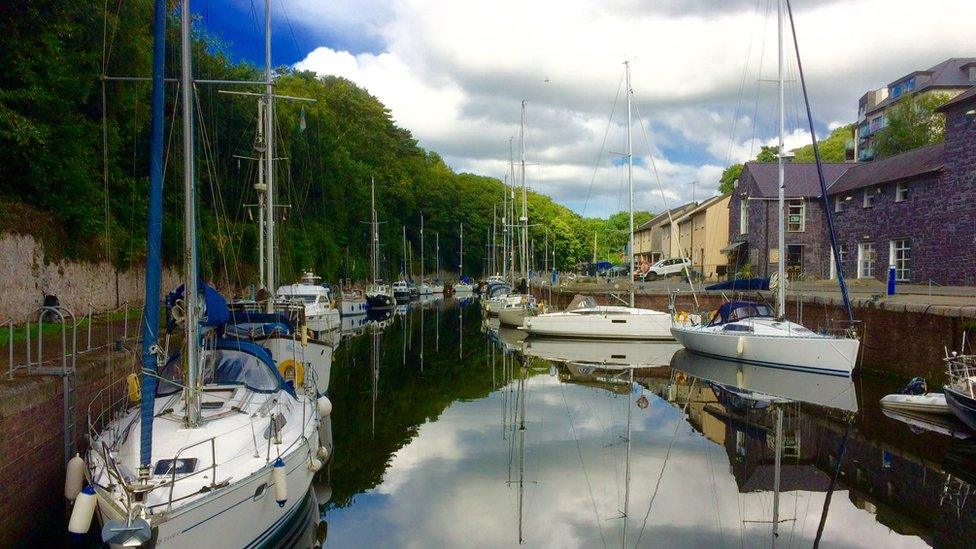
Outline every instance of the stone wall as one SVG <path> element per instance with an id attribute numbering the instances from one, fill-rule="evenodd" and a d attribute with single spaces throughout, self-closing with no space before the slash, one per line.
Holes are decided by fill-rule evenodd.
<path id="1" fill-rule="evenodd" d="M 88 303 L 93 304 L 95 312 L 111 310 L 127 301 L 132 304 L 141 304 L 144 299 L 144 268 L 136 268 L 126 271 L 118 271 L 109 263 L 76 262 L 72 261 L 47 262 L 42 244 L 29 235 L 2 233 L 0 237 L 0 279 L 0 321 L 10 318 L 20 322 L 42 304 L 45 294 L 56 294 L 61 304 L 80 316 L 86 314 Z M 178 271 L 165 268 L 162 279 L 164 292 L 174 288 L 180 284 Z"/>

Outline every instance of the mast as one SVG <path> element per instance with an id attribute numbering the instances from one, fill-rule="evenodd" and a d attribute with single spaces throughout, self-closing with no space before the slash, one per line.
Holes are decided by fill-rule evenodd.
<path id="1" fill-rule="evenodd" d="M 271 40 L 271 0 L 265 0 L 265 79 L 266 83 L 265 100 L 265 137 L 267 145 L 265 156 L 265 166 L 267 191 L 266 196 L 267 214 L 266 219 L 267 227 L 265 259 L 267 263 L 266 269 L 267 287 L 273 296 L 276 290 L 275 255 L 275 198 L 273 164 L 274 154 L 274 127 L 273 123 L 274 111 L 274 85 L 272 77 Z M 269 298 L 266 308 L 268 313 L 273 312 L 274 300 Z"/>
<path id="2" fill-rule="evenodd" d="M 373 285 L 377 280 L 378 260 L 378 226 L 375 202 L 375 180 L 371 175 L 371 263 L 371 273 Z"/>
<path id="3" fill-rule="evenodd" d="M 781 462 L 783 450 L 783 410 L 781 404 L 776 404 L 776 433 L 774 467 L 774 483 L 773 506 L 772 531 L 774 545 L 778 536 L 779 514 L 779 505 L 781 482 Z"/>
<path id="4" fill-rule="evenodd" d="M 525 111 L 526 101 L 522 99 L 521 108 L 520 133 L 520 172 L 522 187 L 522 213 L 520 219 L 522 226 L 522 248 L 521 252 L 522 256 L 523 277 L 528 285 L 529 271 L 528 236 L 527 197 L 527 191 L 525 169 L 526 165 L 525 156 Z"/>
<path id="5" fill-rule="evenodd" d="M 419 284 L 422 286 L 424 282 L 424 217 L 422 211 L 420 214 L 421 225 L 420 226 L 420 267 Z"/>
<path id="6" fill-rule="evenodd" d="M 258 154 L 258 180 L 255 186 L 258 197 L 258 217 L 259 239 L 258 243 L 259 261 L 259 287 L 266 288 L 265 242 L 266 196 L 267 186 L 265 182 L 265 156 L 267 149 L 264 135 L 264 119 L 265 115 L 264 100 L 262 96 L 257 103 L 257 142 L 256 147 Z"/>
<path id="7" fill-rule="evenodd" d="M 630 485 L 631 477 L 631 448 L 632 426 L 632 414 L 633 402 L 632 398 L 634 386 L 633 381 L 633 368 L 630 368 L 629 382 L 627 426 L 626 451 L 625 480 L 625 497 L 623 515 L 622 547 L 626 547 L 627 524 L 629 515 Z"/>
<path id="8" fill-rule="evenodd" d="M 146 283 L 142 331 L 142 349 L 141 362 L 143 371 L 141 387 L 140 436 L 140 478 L 148 479 L 152 460 L 152 439 L 156 385 L 155 374 L 159 360 L 157 344 L 162 261 L 161 254 L 162 200 L 163 174 L 165 85 L 164 81 L 167 10 L 167 0 L 154 0 L 154 32 L 153 55 L 149 204 L 147 234 L 147 256 Z"/>
<path id="9" fill-rule="evenodd" d="M 402 272 L 404 280 L 407 280 L 407 254 L 406 239 L 405 224 L 403 227 L 403 237 L 402 241 L 403 253 L 403 268 Z"/>
<path id="10" fill-rule="evenodd" d="M 510 212 L 507 210 L 506 215 L 511 213 L 505 226 L 506 234 L 510 223 L 511 224 L 514 217 L 515 203 L 514 187 L 515 183 L 515 171 L 513 141 L 513 137 L 510 137 L 509 143 L 510 155 L 510 174 L 508 179 L 511 183 L 511 187 L 506 185 L 505 191 Z M 514 239 L 514 235 L 507 237 L 507 244 L 509 247 L 509 263 L 506 267 L 507 271 L 504 275 L 508 278 L 513 278 L 513 274 L 515 269 L 515 257 L 514 253 L 515 249 Z"/>
<path id="11" fill-rule="evenodd" d="M 461 281 L 460 279 L 464 276 L 463 265 L 463 221 L 460 224 L 460 237 L 459 260 L 459 282 Z"/>
<path id="12" fill-rule="evenodd" d="M 439 278 L 439 232 L 435 232 L 435 264 L 434 281 L 436 282 Z"/>
<path id="13" fill-rule="evenodd" d="M 635 305 L 633 275 L 635 270 L 634 259 L 634 194 L 632 172 L 633 165 L 632 142 L 632 94 L 631 79 L 629 61 L 625 61 L 626 84 L 627 90 L 627 117 L 628 115 L 627 145 L 628 149 L 627 154 L 628 166 L 627 171 L 629 191 L 629 240 L 628 247 L 630 270 L 630 282 L 628 285 L 630 289 L 630 306 L 632 309 Z"/>
<path id="14" fill-rule="evenodd" d="M 497 204 L 493 204 L 492 242 L 491 246 L 492 250 L 491 259 L 491 266 L 492 274 L 497 274 L 497 268 L 496 258 L 497 254 Z"/>
<path id="15" fill-rule="evenodd" d="M 192 96 L 192 55 L 190 35 L 191 23 L 189 0 L 182 0 L 181 13 L 181 89 L 183 136 L 184 234 L 184 268 L 185 272 L 184 293 L 184 312 L 186 376 L 184 394 L 186 405 L 186 423 L 188 427 L 197 427 L 200 418 L 199 395 L 199 350 L 200 338 L 197 314 L 198 298 L 198 273 L 195 202 L 194 145 L 193 105 Z"/>
<path id="16" fill-rule="evenodd" d="M 778 99 L 779 121 L 778 152 L 777 156 L 778 170 L 778 257 L 777 265 L 778 289 L 777 301 L 778 317 L 785 318 L 786 284 L 785 261 L 785 183 L 783 159 L 784 155 L 785 111 L 784 98 L 784 66 L 783 43 L 783 13 L 782 0 L 777 0 L 778 62 Z"/>

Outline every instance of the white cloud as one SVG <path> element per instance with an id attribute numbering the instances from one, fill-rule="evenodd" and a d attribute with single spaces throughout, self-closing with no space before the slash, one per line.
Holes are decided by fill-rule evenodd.
<path id="1" fill-rule="evenodd" d="M 413 132 L 423 146 L 439 151 L 455 169 L 500 177 L 507 173 L 508 138 L 517 133 L 520 99 L 528 99 L 527 156 L 539 165 L 529 183 L 562 202 L 581 206 L 590 186 L 625 57 L 633 59 L 633 87 L 665 188 L 676 201 L 692 198 L 687 182 L 698 179 L 699 199 L 715 187 L 725 162 L 747 160 L 764 144 L 776 143 L 775 85 L 757 81 L 775 76 L 775 12 L 753 12 L 755 2 L 722 2 L 688 8 L 684 2 L 647 3 L 621 0 L 608 4 L 583 0 L 479 3 L 408 0 L 389 3 L 321 2 L 305 0 L 292 10 L 306 25 L 326 27 L 335 34 L 358 32 L 376 36 L 383 51 L 355 55 L 322 45 L 295 66 L 325 74 L 340 74 L 366 87 L 389 107 L 396 121 Z M 797 30 L 819 134 L 854 119 L 858 96 L 913 70 L 926 68 L 948 57 L 973 55 L 969 21 L 976 17 L 976 3 L 960 0 L 942 2 L 937 9 L 910 1 L 854 0 L 830 2 L 801 2 L 797 8 Z M 620 196 L 619 173 L 604 153 L 586 214 L 605 214 L 626 203 Z M 787 88 L 788 148 L 809 141 L 800 89 L 794 80 Z M 625 99 L 620 95 L 605 150 L 624 151 Z M 642 190 L 638 204 L 660 210 L 661 194 Z M 635 154 L 648 154 L 638 125 L 634 125 Z M 638 189 L 656 188 L 656 184 L 644 173 Z M 786 64 L 795 81 L 795 60 Z"/>

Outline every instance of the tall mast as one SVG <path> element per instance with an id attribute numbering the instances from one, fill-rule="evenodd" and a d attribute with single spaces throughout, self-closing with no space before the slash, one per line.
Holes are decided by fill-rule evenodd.
<path id="1" fill-rule="evenodd" d="M 266 270 L 267 288 L 272 294 L 276 291 L 275 256 L 275 194 L 273 165 L 274 155 L 274 106 L 271 51 L 271 0 L 265 0 L 265 78 L 266 82 L 265 103 L 265 137 L 267 145 L 265 155 L 266 195 L 267 213 L 266 220 L 267 226 L 265 259 L 267 263 Z M 274 300 L 269 298 L 266 307 L 267 312 L 273 312 Z"/>
<path id="2" fill-rule="evenodd" d="M 259 261 L 259 287 L 266 288 L 265 242 L 266 196 L 267 186 L 265 182 L 265 156 L 267 152 L 264 129 L 265 109 L 263 96 L 257 103 L 257 126 L 258 180 L 255 186 L 258 197 L 258 217 L 259 239 L 258 243 Z"/>
<path id="3" fill-rule="evenodd" d="M 493 204 L 493 209 L 492 239 L 491 248 L 492 249 L 491 256 L 491 268 L 492 274 L 497 274 L 497 268 L 496 258 L 497 254 L 497 204 Z"/>
<path id="4" fill-rule="evenodd" d="M 459 281 L 460 283 L 460 278 L 464 276 L 463 265 L 463 221 L 460 224 L 460 237 L 459 260 Z"/>
<path id="5" fill-rule="evenodd" d="M 141 389 L 140 434 L 140 478 L 148 480 L 152 458 L 152 441 L 156 379 L 152 374 L 156 372 L 158 363 L 158 325 L 162 262 L 161 253 L 162 205 L 164 134 L 165 70 L 165 47 L 167 15 L 167 4 L 165 0 L 155 0 L 154 11 L 154 33 L 153 54 L 149 204 L 147 234 L 147 259 L 141 361 L 143 371 Z"/>
<path id="6" fill-rule="evenodd" d="M 520 219 L 522 226 L 522 254 L 523 276 L 527 285 L 529 276 L 528 237 L 527 194 L 526 178 L 525 169 L 526 165 L 525 156 L 525 109 L 526 103 L 524 99 L 521 104 L 520 137 L 520 172 L 522 187 L 522 213 Z"/>
<path id="7" fill-rule="evenodd" d="M 185 337 L 187 374 L 184 395 L 186 403 L 186 422 L 188 427 L 197 427 L 200 417 L 199 396 L 199 348 L 200 338 L 197 314 L 198 294 L 198 273 L 195 202 L 194 145 L 193 105 L 192 96 L 192 55 L 190 35 L 191 23 L 189 0 L 182 0 L 181 13 L 181 79 L 183 138 L 184 220 L 184 264 L 185 274 L 184 291 Z"/>
<path id="8" fill-rule="evenodd" d="M 407 271 L 407 252 L 406 239 L 405 224 L 403 227 L 403 237 L 402 241 L 403 251 L 403 272 L 402 270 L 404 280 L 408 280 Z"/>
<path id="9" fill-rule="evenodd" d="M 785 243 L 785 217 L 784 213 L 785 199 L 785 188 L 784 165 L 783 161 L 784 153 L 785 116 L 784 93 L 784 66 L 783 43 L 783 22 L 784 16 L 782 6 L 782 0 L 777 0 L 778 60 L 778 94 L 779 128 L 777 161 L 778 165 L 778 259 L 777 263 L 778 291 L 778 316 L 784 319 L 786 302 Z"/>
<path id="10" fill-rule="evenodd" d="M 515 203 L 515 196 L 514 192 L 515 180 L 515 171 L 513 141 L 513 137 L 510 137 L 510 172 L 509 181 L 512 187 L 506 186 L 505 190 L 511 215 L 508 218 L 508 224 L 511 224 L 514 219 Z M 507 267 L 506 277 L 510 277 L 515 272 L 515 235 L 513 234 L 508 237 L 509 255 L 509 264 Z M 508 225 L 506 225 L 506 230 L 508 229 Z"/>
<path id="11" fill-rule="evenodd" d="M 420 218 L 421 222 L 420 227 L 420 267 L 419 284 L 423 285 L 424 277 L 424 217 L 421 211 Z"/>
<path id="12" fill-rule="evenodd" d="M 627 171 L 629 190 L 629 239 L 628 248 L 630 268 L 630 306 L 632 309 L 635 305 L 633 275 L 635 271 L 634 258 L 634 194 L 632 174 L 633 163 L 632 142 L 632 91 L 629 61 L 625 61 L 625 65 L 627 96 L 627 113 L 628 119 L 627 128 L 627 145 L 628 149 L 627 154 L 628 166 Z"/>
<path id="13" fill-rule="evenodd" d="M 439 232 L 435 232 L 435 264 L 434 279 L 435 281 L 439 279 L 439 274 L 438 276 L 439 268 Z"/>
<path id="14" fill-rule="evenodd" d="M 622 546 L 626 547 L 627 524 L 629 515 L 630 487 L 631 475 L 631 449 L 632 427 L 632 414 L 633 402 L 632 398 L 634 386 L 633 379 L 633 368 L 631 368 L 629 374 L 627 427 L 626 450 L 625 481 L 625 497 L 623 513 L 623 521 Z"/>
<path id="15" fill-rule="evenodd" d="M 378 226 L 375 201 L 375 180 L 371 175 L 371 252 L 371 273 L 373 285 L 377 282 L 378 259 Z"/>

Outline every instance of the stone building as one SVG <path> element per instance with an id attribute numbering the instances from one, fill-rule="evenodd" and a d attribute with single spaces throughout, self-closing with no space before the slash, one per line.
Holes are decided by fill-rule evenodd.
<path id="1" fill-rule="evenodd" d="M 752 276 L 766 277 L 775 272 L 778 259 L 777 238 L 778 228 L 778 165 L 773 163 L 747 162 L 729 200 L 729 244 L 724 250 L 729 256 L 728 266 L 733 273 L 748 265 Z M 825 279 L 828 275 L 824 242 L 826 238 L 825 223 L 821 201 L 821 189 L 815 163 L 789 163 L 784 164 L 786 229 L 785 236 L 787 269 L 790 277 L 807 276 Z M 838 179 L 852 164 L 823 164 L 826 182 L 828 186 Z"/>
<path id="2" fill-rule="evenodd" d="M 896 280 L 908 283 L 936 283 L 944 285 L 976 285 L 976 140 L 976 87 L 952 100 L 939 109 L 946 115 L 946 142 L 923 147 L 881 160 L 852 166 L 828 190 L 845 277 L 886 279 L 889 265 L 895 267 Z M 826 239 L 823 245 L 829 251 Z"/>

